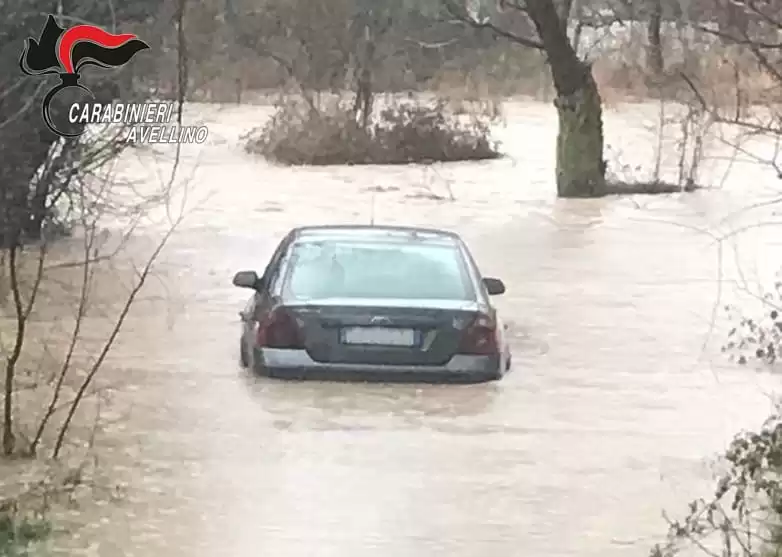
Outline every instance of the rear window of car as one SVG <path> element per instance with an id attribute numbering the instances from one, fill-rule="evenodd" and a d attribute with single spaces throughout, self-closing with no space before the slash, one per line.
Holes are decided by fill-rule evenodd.
<path id="1" fill-rule="evenodd" d="M 352 241 L 305 241 L 292 245 L 283 286 L 284 297 L 299 299 L 348 298 L 472 300 L 476 297 L 464 259 L 458 247 L 452 244 L 420 242 L 364 242 Z"/>

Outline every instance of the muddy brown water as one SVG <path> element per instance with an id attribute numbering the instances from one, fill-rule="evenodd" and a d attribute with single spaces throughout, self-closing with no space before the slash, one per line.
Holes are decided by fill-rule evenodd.
<path id="1" fill-rule="evenodd" d="M 703 178 L 722 186 L 712 191 L 652 198 L 557 201 L 552 182 L 555 115 L 548 105 L 517 103 L 507 107 L 507 127 L 497 130 L 509 159 L 432 167 L 286 169 L 270 166 L 242 152 L 237 137 L 269 113 L 264 108 L 193 108 L 192 118 L 205 118 L 211 133 L 207 146 L 185 148 L 183 165 L 189 178 L 188 216 L 159 262 L 160 292 L 136 307 L 109 365 L 130 384 L 120 395 L 125 413 L 101 438 L 110 465 L 129 482 L 125 501 L 81 512 L 79 536 L 58 542 L 64 550 L 104 556 L 409 556 L 436 557 L 642 555 L 666 528 L 660 512 L 683 510 L 686 500 L 709 489 L 710 460 L 739 428 L 757 426 L 769 410 L 773 378 L 731 366 L 718 352 L 722 318 L 712 325 L 715 305 L 735 296 L 739 277 L 767 277 L 774 246 L 757 230 L 726 244 L 722 262 L 712 238 L 696 229 L 725 233 L 770 216 L 768 211 L 738 211 L 775 193 L 774 174 L 753 164 L 735 164 L 727 181 L 723 147 L 715 147 Z M 513 326 L 515 370 L 499 383 L 469 386 L 435 386 L 286 383 L 254 377 L 237 367 L 238 312 L 249 296 L 229 283 L 235 270 L 262 269 L 275 243 L 289 227 L 310 223 L 368 222 L 374 213 L 375 221 L 449 227 L 465 235 L 485 273 L 503 278 L 509 291 L 496 301 Z M 607 138 L 625 165 L 649 164 L 656 107 L 630 106 L 607 113 Z M 129 154 L 122 171 L 142 183 L 157 180 L 151 155 Z M 143 231 L 153 240 L 163 225 Z M 677 157 L 671 142 L 669 170 Z M 743 261 L 741 275 L 732 259 Z"/>

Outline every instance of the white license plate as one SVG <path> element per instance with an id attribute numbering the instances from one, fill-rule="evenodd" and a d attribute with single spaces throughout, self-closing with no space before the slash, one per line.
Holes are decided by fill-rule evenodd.
<path id="1" fill-rule="evenodd" d="M 404 346 L 411 346 L 415 345 L 415 331 L 411 329 L 388 328 L 372 327 L 356 327 L 354 328 L 348 328 L 343 330 L 343 341 L 348 344 L 369 345 Z"/>

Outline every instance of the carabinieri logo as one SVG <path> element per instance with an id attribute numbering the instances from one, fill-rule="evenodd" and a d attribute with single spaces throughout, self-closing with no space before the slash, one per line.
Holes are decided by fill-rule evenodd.
<path id="1" fill-rule="evenodd" d="M 20 58 L 20 68 L 26 75 L 37 76 L 52 74 L 59 75 L 61 82 L 47 93 L 42 102 L 42 113 L 44 121 L 51 131 L 63 137 L 77 137 L 84 133 L 83 127 L 76 134 L 57 128 L 53 120 L 50 108 L 55 95 L 68 88 L 80 89 L 94 98 L 93 93 L 79 82 L 81 69 L 89 65 L 105 68 L 116 68 L 127 64 L 136 53 L 149 48 L 148 44 L 141 40 L 134 34 L 113 34 L 93 25 L 81 24 L 66 29 L 59 26 L 53 15 L 49 15 L 38 40 L 31 37 L 27 39 L 24 50 Z"/>

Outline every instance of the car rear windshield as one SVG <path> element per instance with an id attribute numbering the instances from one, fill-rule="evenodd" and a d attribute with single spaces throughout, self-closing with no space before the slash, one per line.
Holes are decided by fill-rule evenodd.
<path id="1" fill-rule="evenodd" d="M 295 244 L 292 248 L 283 287 L 285 296 L 296 299 L 347 298 L 474 300 L 475 294 L 461 251 L 453 244 L 419 242 L 364 242 L 352 241 L 307 241 Z"/>

